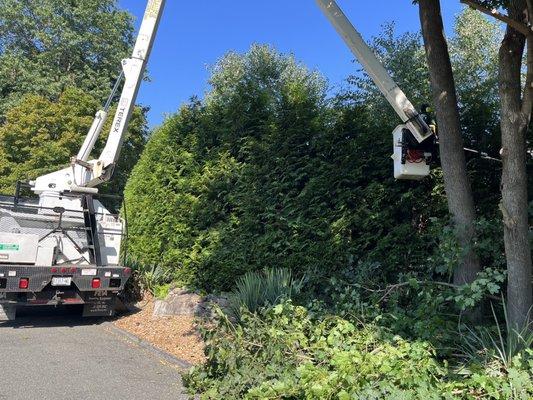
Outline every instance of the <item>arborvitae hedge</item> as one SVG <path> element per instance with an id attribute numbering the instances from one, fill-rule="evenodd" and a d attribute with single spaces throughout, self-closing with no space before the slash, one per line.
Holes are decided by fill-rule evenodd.
<path id="1" fill-rule="evenodd" d="M 394 182 L 392 177 L 390 127 L 384 127 L 357 102 L 339 99 L 327 100 L 327 85 L 322 77 L 299 64 L 291 57 L 279 54 L 269 47 L 254 46 L 246 55 L 230 53 L 215 66 L 210 82 L 212 88 L 203 101 L 193 100 L 155 131 L 126 188 L 129 229 L 129 254 L 140 262 L 158 264 L 172 269 L 180 280 L 208 289 L 227 289 L 243 272 L 270 267 L 287 267 L 299 272 L 314 270 L 313 277 L 341 271 L 355 271 L 358 264 L 363 263 L 375 278 L 396 278 L 399 273 L 416 270 L 429 273 L 424 265 L 435 243 L 431 230 L 430 216 L 445 216 L 442 190 L 429 179 L 422 183 Z"/>

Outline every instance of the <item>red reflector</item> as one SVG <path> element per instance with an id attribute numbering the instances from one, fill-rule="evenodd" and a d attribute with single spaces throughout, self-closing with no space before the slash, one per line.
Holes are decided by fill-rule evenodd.
<path id="1" fill-rule="evenodd" d="M 101 282 L 99 278 L 93 278 L 92 283 L 92 287 L 93 289 L 97 289 L 100 288 Z"/>
<path id="2" fill-rule="evenodd" d="M 27 278 L 21 278 L 19 282 L 19 288 L 22 289 L 28 289 L 29 285 L 29 279 Z"/>
<path id="3" fill-rule="evenodd" d="M 80 299 L 76 298 L 66 298 L 62 300 L 64 303 L 73 304 L 81 304 L 85 303 Z"/>
<path id="4" fill-rule="evenodd" d="M 51 271 L 53 273 L 57 273 L 58 271 L 58 269 L 56 268 L 52 268 Z"/>
<path id="5" fill-rule="evenodd" d="M 125 268 L 124 270 L 124 274 L 126 275 L 130 275 L 132 271 L 131 268 Z"/>

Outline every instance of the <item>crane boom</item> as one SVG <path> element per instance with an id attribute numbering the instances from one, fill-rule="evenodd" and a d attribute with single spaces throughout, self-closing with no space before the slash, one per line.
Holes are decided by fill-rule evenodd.
<path id="1" fill-rule="evenodd" d="M 106 145 L 103 150 L 99 158 L 102 163 L 103 172 L 101 176 L 95 176 L 89 186 L 92 186 L 101 181 L 109 180 L 119 156 L 120 152 L 135 103 L 139 88 L 145 72 L 147 62 L 150 55 L 165 4 L 165 0 L 149 0 L 131 58 L 123 60 L 122 65 L 125 80 L 124 85 Z"/>
<path id="2" fill-rule="evenodd" d="M 108 180 L 112 177 L 132 114 L 140 85 L 143 79 L 146 67 L 161 19 L 166 0 L 148 0 L 146 9 L 131 57 L 122 61 L 122 73 L 114 88 L 104 110 L 98 111 L 91 127 L 76 157 L 71 159 L 71 167 L 42 176 L 30 183 L 33 191 L 41 196 L 50 196 L 55 197 L 57 193 L 67 192 L 97 193 L 96 186 Z M 110 132 L 105 147 L 97 160 L 88 160 L 107 119 L 111 102 L 119 88 L 122 78 L 124 78 L 124 83 Z"/>
<path id="3" fill-rule="evenodd" d="M 356 29 L 338 5 L 335 0 L 317 0 L 318 5 L 339 34 L 341 36 L 364 69 L 374 82 L 403 122 L 411 132 L 420 143 L 429 137 L 434 133 L 429 128 L 405 94 L 395 82 Z"/>

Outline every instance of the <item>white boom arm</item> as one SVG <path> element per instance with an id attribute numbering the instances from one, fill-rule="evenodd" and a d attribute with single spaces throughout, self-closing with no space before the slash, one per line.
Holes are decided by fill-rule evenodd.
<path id="1" fill-rule="evenodd" d="M 91 152 L 103 128 L 103 126 L 107 118 L 108 113 L 103 110 L 99 110 L 96 115 L 92 125 L 78 154 L 76 160 L 84 161 L 88 161 Z"/>
<path id="2" fill-rule="evenodd" d="M 35 182 L 32 182 L 34 192 L 41 194 L 48 192 L 60 192 L 67 191 L 96 193 L 95 187 L 111 178 L 119 155 L 135 104 L 139 88 L 142 81 L 164 8 L 166 0 L 148 0 L 147 6 L 133 52 L 131 57 L 122 61 L 124 84 L 110 132 L 105 147 L 97 160 L 88 161 L 90 155 L 107 119 L 110 102 L 106 105 L 106 109 L 97 112 L 93 123 L 77 156 L 71 160 L 72 167 L 37 178 Z M 120 82 L 120 78 L 113 92 L 112 97 Z"/>
<path id="3" fill-rule="evenodd" d="M 317 0 L 318 4 L 326 16 L 346 43 L 352 52 L 368 74 L 372 79 L 403 122 L 419 142 L 423 141 L 434 134 L 420 116 L 416 109 L 383 66 L 369 47 L 338 5 L 335 0 Z"/>
<path id="4" fill-rule="evenodd" d="M 106 145 L 99 158 L 102 164 L 103 174 L 93 176 L 93 180 L 88 183 L 88 186 L 94 186 L 102 181 L 109 180 L 119 156 L 120 152 L 135 103 L 138 91 L 145 72 L 147 62 L 150 55 L 166 0 L 149 0 L 133 52 L 132 57 L 123 61 L 122 65 L 125 78 L 124 86 Z"/>

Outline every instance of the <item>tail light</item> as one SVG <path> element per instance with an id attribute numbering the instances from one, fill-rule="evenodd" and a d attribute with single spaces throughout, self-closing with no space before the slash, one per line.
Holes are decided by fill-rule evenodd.
<path id="1" fill-rule="evenodd" d="M 132 269 L 130 268 L 125 268 L 124 270 L 124 274 L 126 275 L 130 275 L 132 271 Z"/>
<path id="2" fill-rule="evenodd" d="M 92 285 L 91 285 L 93 289 L 97 289 L 100 288 L 101 284 L 101 282 L 99 278 L 93 278 L 92 283 Z"/>
<path id="3" fill-rule="evenodd" d="M 29 285 L 29 279 L 27 278 L 21 278 L 19 281 L 19 289 L 28 289 Z"/>

